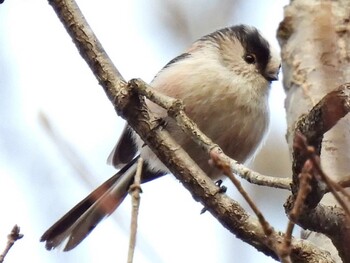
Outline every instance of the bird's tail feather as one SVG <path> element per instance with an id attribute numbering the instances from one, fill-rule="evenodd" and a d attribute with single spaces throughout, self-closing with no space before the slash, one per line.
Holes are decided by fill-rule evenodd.
<path id="1" fill-rule="evenodd" d="M 136 171 L 136 162 L 139 157 L 135 157 L 130 163 L 125 166 L 116 174 L 106 181 L 75 206 L 44 233 L 39 241 L 46 242 L 45 246 L 49 250 L 54 249 L 65 242 L 63 250 L 68 251 L 75 247 L 91 232 L 102 219 L 110 215 L 120 204 L 124 199 L 127 194 L 129 186 L 133 181 L 134 175 Z"/>

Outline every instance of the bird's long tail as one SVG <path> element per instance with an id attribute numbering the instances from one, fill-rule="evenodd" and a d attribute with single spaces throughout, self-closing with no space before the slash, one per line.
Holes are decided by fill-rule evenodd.
<path id="1" fill-rule="evenodd" d="M 138 157 L 137 157 L 125 166 L 117 173 L 97 188 L 60 219 L 43 234 L 40 240 L 42 242 L 46 242 L 45 246 L 49 250 L 53 249 L 66 242 L 63 249 L 65 251 L 69 251 L 78 245 L 96 226 L 102 219 L 108 216 L 119 206 L 126 196 L 130 185 L 133 181 L 134 175 L 136 171 L 136 164 Z"/>

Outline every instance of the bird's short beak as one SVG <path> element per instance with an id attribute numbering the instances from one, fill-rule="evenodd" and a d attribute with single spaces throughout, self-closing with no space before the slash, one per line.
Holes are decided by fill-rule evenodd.
<path id="1" fill-rule="evenodd" d="M 277 72 L 271 73 L 266 73 L 265 76 L 266 79 L 271 82 L 273 81 L 277 81 L 278 79 L 279 69 Z"/>
<path id="2" fill-rule="evenodd" d="M 280 71 L 281 65 L 280 63 L 276 69 L 276 67 L 272 68 L 271 68 L 265 72 L 264 77 L 270 82 L 278 80 L 278 76 Z"/>

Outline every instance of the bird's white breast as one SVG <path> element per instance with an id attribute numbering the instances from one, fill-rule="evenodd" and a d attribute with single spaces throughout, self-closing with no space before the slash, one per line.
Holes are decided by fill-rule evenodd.
<path id="1" fill-rule="evenodd" d="M 194 60 L 182 63 L 193 63 L 193 67 L 180 67 L 165 71 L 152 82 L 153 87 L 169 96 L 182 99 L 185 105 L 185 110 L 188 115 L 199 127 L 203 132 L 222 148 L 225 153 L 239 162 L 244 162 L 254 152 L 264 136 L 268 126 L 269 114 L 267 101 L 269 86 L 265 80 L 249 81 L 236 76 L 232 77 L 232 72 L 225 70 L 215 62 L 198 63 Z M 208 156 L 183 133 L 173 120 L 167 118 L 166 128 L 174 138 L 189 154 L 210 177 L 218 177 L 218 171 L 208 165 Z M 165 168 L 148 147 L 143 147 L 140 152 L 145 159 L 152 159 L 151 165 L 156 169 L 165 170 Z M 149 102 L 149 107 L 160 116 L 165 117 L 167 112 L 154 104 Z M 143 142 L 138 138 L 138 146 L 142 146 Z"/>

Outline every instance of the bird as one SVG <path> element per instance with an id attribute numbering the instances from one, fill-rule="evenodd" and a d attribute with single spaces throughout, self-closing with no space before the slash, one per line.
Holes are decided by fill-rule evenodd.
<path id="1" fill-rule="evenodd" d="M 185 112 L 198 126 L 202 132 L 212 139 L 226 154 L 240 163 L 244 163 L 252 157 L 261 144 L 267 132 L 269 124 L 269 111 L 268 100 L 272 81 L 278 80 L 281 63 L 279 55 L 255 27 L 241 24 L 220 29 L 204 36 L 195 41 L 185 52 L 173 59 L 163 67 L 150 83 L 154 89 L 166 95 L 181 100 L 185 106 Z M 100 221 L 114 212 L 127 195 L 129 188 L 133 181 L 138 159 L 141 155 L 145 162 L 141 182 L 144 183 L 168 174 L 169 170 L 133 130 L 127 123 L 121 136 L 108 158 L 108 162 L 120 170 L 91 193 L 49 228 L 40 239 L 48 250 L 63 246 L 63 251 L 68 251 L 74 248 L 84 240 Z M 168 116 L 166 110 L 146 99 L 146 105 L 155 115 L 166 123 L 164 127 L 176 141 L 211 179 L 216 180 L 222 178 L 222 173 L 208 162 L 208 156 L 179 128 L 174 120 Z"/>

